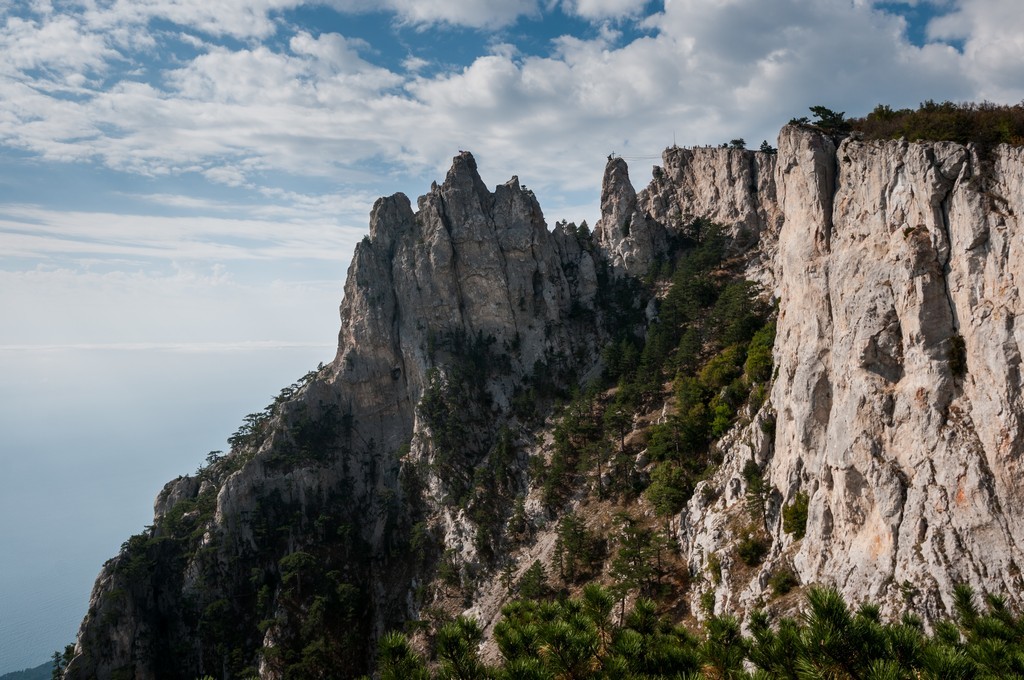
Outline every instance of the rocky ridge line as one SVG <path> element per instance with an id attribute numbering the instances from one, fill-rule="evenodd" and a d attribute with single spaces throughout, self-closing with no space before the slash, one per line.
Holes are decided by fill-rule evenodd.
<path id="1" fill-rule="evenodd" d="M 346 282 L 337 358 L 278 408 L 264 435 L 233 452 L 241 468 L 218 464 L 205 480 L 187 477 L 170 483 L 157 500 L 155 539 L 175 509 L 215 494 L 213 516 L 196 515 L 199 551 L 150 546 L 152 569 L 138 583 L 125 569 L 134 556 L 126 550 L 100 573 L 67 678 L 105 676 L 130 665 L 138 678 L 166 677 L 158 663 L 176 643 L 181 677 L 196 675 L 207 653 L 187 612 L 211 579 L 217 593 L 234 598 L 244 580 L 222 570 L 241 559 L 275 584 L 279 559 L 317 545 L 316 532 L 308 526 L 271 545 L 253 522 L 271 500 L 308 516 L 343 498 L 345 510 L 336 510 L 358 534 L 349 548 L 365 556 L 346 577 L 369 592 L 367 640 L 417 614 L 413 591 L 430 575 L 410 560 L 394 527 L 424 522 L 441 530 L 442 547 L 466 565 L 480 563 L 472 519 L 449 500 L 454 478 L 428 472 L 416 499 L 408 482 L 425 463 L 438 470 L 437 434 L 417 405 L 457 376 L 462 349 L 477 340 L 509 357 L 508 363 L 488 366 L 477 417 L 490 413 L 511 425 L 525 446 L 536 435 L 510 414 L 523 386 L 545 369 L 577 381 L 593 369 L 607 333 L 600 298 L 606 276 L 643 276 L 672 238 L 705 218 L 725 224 L 747 253 L 748 273 L 779 300 L 775 380 L 770 400 L 748 425 L 735 428 L 720 444 L 723 463 L 706 485 L 721 493 L 696 493 L 672 526 L 693 576 L 707 575 L 709 554 L 720 555 L 721 581 L 713 586 L 716 610 L 741 612 L 765 600 L 772 571 L 792 567 L 802 583 L 835 583 L 851 600 L 876 599 L 895 612 L 912 596 L 933 615 L 949 612 L 952 582 L 963 581 L 1021 604 L 1019 463 L 1022 414 L 1018 276 L 1024 165 L 1021 148 L 998 147 L 986 164 L 970 146 L 834 140 L 814 130 L 787 126 L 780 134 L 778 155 L 722 149 L 669 149 L 648 188 L 636 194 L 621 158 L 606 166 L 601 218 L 590 241 L 569 224 L 547 231 L 537 200 L 514 179 L 489 192 L 468 153 L 456 157 L 446 180 L 412 206 L 402 194 L 378 200 L 371 215 L 370 234 L 356 249 Z M 744 511 L 744 464 L 754 459 L 775 491 L 768 515 L 772 547 L 761 568 L 744 570 L 735 557 L 736 517 Z M 302 448 L 307 423 L 332 422 L 329 458 L 286 465 Z M 807 534 L 801 541 L 783 531 L 782 510 L 800 491 L 809 495 Z M 476 467 L 488 465 L 494 433 L 473 430 Z M 243 644 L 274 647 L 288 632 L 272 626 Z M 510 484 L 530 493 L 521 453 Z M 279 677 L 272 663 L 262 663 L 260 677 Z M 693 589 L 692 608 L 697 611 L 702 588 Z"/>

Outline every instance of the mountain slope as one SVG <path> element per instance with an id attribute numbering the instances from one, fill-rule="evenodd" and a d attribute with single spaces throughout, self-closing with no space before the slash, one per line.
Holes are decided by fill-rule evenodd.
<path id="1" fill-rule="evenodd" d="M 720 223 L 725 229 L 724 261 L 710 276 L 749 278 L 777 301 L 774 381 L 767 400 L 748 401 L 708 450 L 713 465 L 669 524 L 686 572 L 678 587 L 697 617 L 703 604 L 739 612 L 770 599 L 770 577 L 790 571 L 800 583 L 831 583 L 852 599 L 870 597 L 893 609 L 915 597 L 931 616 L 949 611 L 953 581 L 967 581 L 983 592 L 1021 593 L 1017 475 L 1021 414 L 1017 272 L 1024 162 L 1020 148 L 998 147 L 987 156 L 956 144 L 840 141 L 814 129 L 788 126 L 780 133 L 778 155 L 727 149 L 668 149 L 649 187 L 636 194 L 622 159 L 610 159 L 605 173 L 601 219 L 593 232 L 567 224 L 548 232 L 535 197 L 514 178 L 491 193 L 481 182 L 471 155 L 458 155 L 444 183 L 419 199 L 416 212 L 402 194 L 378 200 L 348 273 L 337 359 L 286 390 L 264 413 L 251 416 L 232 439 L 232 451 L 197 475 L 170 482 L 157 500 L 154 527 L 127 542 L 98 578 L 67 677 L 297 677 L 316 677 L 326 669 L 368 670 L 375 642 L 386 630 L 455 609 L 472 611 L 489 627 L 508 591 L 498 572 L 522 577 L 534 560 L 551 565 L 559 519 L 604 492 L 601 462 L 562 495 L 551 495 L 549 480 L 568 413 L 545 422 L 559 402 L 580 403 L 572 389 L 600 375 L 602 348 L 652 335 L 671 316 L 660 271 L 670 271 Z M 635 416 L 600 450 L 638 451 L 625 474 L 642 487 L 651 483 L 657 423 L 668 424 L 682 401 L 679 375 L 671 389 L 653 386 Z M 634 493 L 618 500 L 636 517 L 653 516 L 654 506 Z M 590 403 L 607 412 L 615 391 Z M 751 541 L 763 543 L 763 555 L 748 560 Z M 751 495 L 759 499 L 758 522 L 751 522 Z M 610 575 L 612 553 L 595 573 Z M 806 527 L 791 521 L 805 506 Z M 707 344 L 694 355 L 711 361 Z"/>

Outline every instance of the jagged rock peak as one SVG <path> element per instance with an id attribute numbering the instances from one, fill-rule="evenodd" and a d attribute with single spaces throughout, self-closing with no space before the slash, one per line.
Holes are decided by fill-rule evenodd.
<path id="1" fill-rule="evenodd" d="M 751 277 L 771 285 L 775 241 L 783 221 L 777 198 L 774 154 L 743 150 L 706 147 L 671 147 L 663 152 L 663 165 L 654 167 L 649 185 L 638 193 L 632 186 L 626 161 L 618 156 L 609 158 L 604 174 L 601 199 L 602 216 L 595 228 L 596 239 L 604 247 L 615 272 L 642 275 L 663 258 L 671 234 L 699 238 L 699 221 L 724 225 L 738 250 L 751 250 Z"/>
<path id="2" fill-rule="evenodd" d="M 493 202 L 493 196 L 479 175 L 475 159 L 469 151 L 461 151 L 453 159 L 452 165 L 447 174 L 444 183 L 439 187 L 440 193 L 446 203 L 460 208 L 478 205 L 481 212 L 485 213 L 490 212 Z"/>
<path id="3" fill-rule="evenodd" d="M 622 274 L 629 271 L 642 273 L 648 269 L 658 253 L 664 250 L 666 236 L 664 225 L 648 219 L 649 214 L 638 209 L 637 195 L 630 180 L 627 163 L 620 157 L 610 157 L 606 165 L 603 179 L 601 197 L 601 217 L 595 226 L 595 238 L 608 254 L 615 273 Z"/>
<path id="4" fill-rule="evenodd" d="M 516 346 L 522 363 L 514 362 L 513 376 L 531 371 L 534 363 L 558 347 L 572 344 L 565 331 L 552 332 L 573 304 L 592 307 L 596 283 L 595 255 L 584 252 L 573 236 L 548 232 L 537 198 L 514 177 L 489 192 L 480 177 L 473 155 L 464 151 L 455 156 L 444 182 L 418 198 L 415 214 L 404 194 L 378 199 L 370 216 L 371 241 L 360 243 L 353 258 L 341 308 L 342 324 L 336 368 L 343 381 L 348 381 L 379 414 L 395 411 L 384 404 L 397 404 L 399 425 L 383 428 L 378 437 L 393 444 L 410 434 L 414 409 L 425 384 L 425 374 L 435 360 L 428 348 L 438 346 L 431 338 L 455 332 L 494 338 L 498 342 Z M 371 387 L 376 374 L 403 376 Z M 507 402 L 509 385 L 494 394 L 499 403 Z"/>
<path id="5" fill-rule="evenodd" d="M 357 245 L 346 279 L 336 359 L 258 419 L 214 475 L 173 481 L 156 501 L 157 529 L 136 538 L 100 575 L 67 678 L 110 677 L 117 668 L 134 668 L 134 678 L 192 678 L 203 675 L 211 638 L 194 624 L 213 602 L 231 602 L 231 622 L 244 632 L 244 658 L 255 659 L 260 648 L 286 647 L 295 630 L 289 628 L 277 577 L 281 561 L 296 553 L 315 555 L 366 597 L 351 627 L 358 644 L 350 645 L 348 671 L 363 668 L 372 655 L 372 640 L 413 617 L 414 585 L 430 573 L 398 549 L 417 517 L 444 535 L 441 549 L 455 551 L 467 565 L 475 559 L 473 522 L 449 499 L 462 497 L 478 466 L 486 463 L 499 423 L 511 422 L 511 399 L 539 365 L 565 386 L 591 367 L 607 335 L 595 322 L 599 256 L 573 229 L 548 232 L 537 199 L 514 178 L 490 191 L 483 185 L 471 154 L 457 155 L 445 180 L 418 199 L 416 212 L 401 193 L 377 200 L 370 215 L 370 234 Z M 475 356 L 472 400 L 451 404 L 447 417 L 460 419 L 458 442 L 442 431 L 440 415 L 425 416 L 417 405 L 431 386 L 437 398 L 453 399 L 463 392 L 445 387 L 451 381 L 464 385 L 472 352 Z M 252 585 L 219 565 L 268 575 L 262 611 L 248 609 Z M 333 517 L 347 528 L 328 540 L 309 528 L 315 517 Z M 285 509 L 292 525 L 287 536 L 260 528 L 280 520 Z M 422 486 L 404 486 L 400 472 L 411 464 Z M 151 554 L 163 571 L 127 568 Z M 270 662 L 260 663 L 260 677 L 279 679 L 281 671 Z M 189 650 L 168 673 L 164 663 L 173 649 Z M 160 540 L 178 530 L 182 514 L 191 529 L 177 541 Z M 279 621 L 262 632 L 255 625 L 270 618 Z M 202 500 L 203 511 L 183 512 Z"/>
<path id="6" fill-rule="evenodd" d="M 461 150 L 453 159 L 451 167 L 446 175 L 445 186 L 453 187 L 468 183 L 473 186 L 482 193 L 489 193 L 487 189 L 479 175 L 476 161 L 471 152 Z"/>
<path id="7" fill-rule="evenodd" d="M 626 224 L 636 207 L 636 193 L 630 180 L 628 166 L 625 160 L 620 157 L 610 157 L 606 165 L 602 181 L 601 202 L 601 218 L 596 225 L 595 234 L 601 243 L 611 243 L 620 241 L 628 235 L 628 227 L 623 231 Z"/>
<path id="8" fill-rule="evenodd" d="M 390 196 L 378 198 L 374 204 L 370 215 L 369 232 L 371 242 L 385 241 L 389 243 L 393 241 L 402 227 L 413 225 L 414 217 L 410 201 L 404 193 L 399 192 Z"/>

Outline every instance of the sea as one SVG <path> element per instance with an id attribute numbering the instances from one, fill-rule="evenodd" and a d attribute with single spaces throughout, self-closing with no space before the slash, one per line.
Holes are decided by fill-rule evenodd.
<path id="1" fill-rule="evenodd" d="M 123 541 L 152 523 L 153 500 L 167 480 L 196 471 L 210 451 L 227 449 L 226 439 L 237 429 L 246 414 L 261 411 L 283 388 L 334 356 L 334 346 L 269 343 L 235 344 L 18 347 L 0 347 L 0 674 L 40 665 L 72 641 L 87 609 L 91 588 L 103 562 L 115 555 Z"/>

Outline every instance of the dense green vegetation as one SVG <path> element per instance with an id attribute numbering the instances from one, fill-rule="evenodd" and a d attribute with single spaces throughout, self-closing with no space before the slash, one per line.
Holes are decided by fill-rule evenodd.
<path id="1" fill-rule="evenodd" d="M 869 139 L 896 139 L 903 137 L 910 141 L 951 141 L 963 144 L 975 143 L 987 148 L 1003 143 L 1019 146 L 1024 144 L 1024 103 L 1013 105 L 1000 105 L 987 102 L 979 103 L 955 103 L 948 101 L 939 103 L 929 100 L 919 105 L 917 109 L 894 109 L 881 103 L 866 117 L 849 120 L 852 129 L 862 133 Z"/>
<path id="2" fill-rule="evenodd" d="M 679 237 L 643 283 L 629 278 L 605 292 L 605 315 L 619 314 L 624 323 L 608 326 L 612 334 L 602 354 L 604 373 L 601 378 L 573 391 L 553 415 L 551 455 L 529 460 L 530 474 L 556 524 L 557 538 L 551 564 L 533 562 L 514 584 L 512 562 L 501 565 L 501 582 L 524 598 L 568 597 L 596 580 L 608 584 L 607 595 L 623 617 L 626 603 L 635 597 L 649 598 L 659 612 L 673 611 L 677 619 L 688 614 L 684 600 L 693 578 L 681 563 L 663 523 L 635 511 L 637 499 L 644 498 L 662 519 L 680 511 L 702 480 L 709 479 L 720 462 L 716 442 L 740 420 L 753 417 L 764 403 L 773 373 L 774 309 L 762 300 L 756 287 L 742 278 L 737 260 L 731 260 L 728 241 L 719 226 L 700 220 L 678 229 Z M 748 491 L 749 524 L 741 526 L 736 558 L 748 565 L 758 565 L 770 546 L 766 524 L 779 493 L 763 480 L 760 469 L 752 460 L 743 471 Z M 506 540 L 527 540 L 531 530 L 524 520 L 520 495 L 506 525 Z M 781 566 L 772 573 L 772 589 L 781 595 L 799 584 L 793 571 Z M 606 514 L 602 521 L 584 521 L 583 513 L 566 512 L 569 500 Z M 635 313 L 655 299 L 656 317 L 648 324 Z M 708 559 L 709 577 L 714 580 L 718 555 Z M 409 656 L 402 656 L 395 667 L 409 673 Z M 769 414 L 760 425 L 767 433 L 775 423 Z M 655 411 L 660 416 L 653 425 L 643 422 Z M 395 643 L 396 650 L 408 650 L 407 643 Z M 719 493 L 705 484 L 703 494 Z M 434 619 L 434 625 L 444 626 L 444 617 Z"/>
<path id="3" fill-rule="evenodd" d="M 190 678 L 186 669 L 191 665 L 232 677 L 254 676 L 256 654 L 284 677 L 297 680 L 330 676 L 332 667 L 360 668 L 365 662 L 369 602 L 366 593 L 369 550 L 355 528 L 356 516 L 345 493 L 330 494 L 317 504 L 304 507 L 274 491 L 261 498 L 259 507 L 252 513 L 250 546 L 237 552 L 230 563 L 221 562 L 219 550 L 225 537 L 215 533 L 202 542 L 203 524 L 197 523 L 209 510 L 203 493 L 196 501 L 183 501 L 156 527 L 127 539 L 113 565 L 119 588 L 107 594 L 101 614 L 111 626 L 119 622 L 123 602 L 149 603 L 132 614 L 158 635 L 148 650 L 157 667 L 167 669 L 168 677 Z M 175 600 L 185 587 L 182 578 L 190 562 L 198 579 L 188 588 L 192 595 L 172 619 L 164 616 L 155 602 Z M 391 553 L 382 557 L 397 559 L 408 551 L 408 537 L 397 531 Z M 267 630 L 274 629 L 275 646 L 261 646 Z"/>
<path id="4" fill-rule="evenodd" d="M 836 112 L 821 105 L 808 107 L 813 116 L 813 121 L 807 117 L 792 118 L 789 122 L 790 125 L 811 125 L 829 133 L 836 134 L 844 134 L 851 130 L 851 122 L 845 118 L 845 112 Z"/>
<path id="5" fill-rule="evenodd" d="M 660 396 L 666 380 L 670 380 L 676 409 L 665 421 L 648 429 L 647 455 L 655 464 L 645 494 L 660 515 L 676 514 L 692 494 L 697 483 L 711 473 L 718 461 L 712 444 L 733 426 L 743 406 L 751 402 L 755 408 L 764 400 L 772 372 L 771 350 L 776 327 L 769 321 L 772 311 L 758 296 L 755 285 L 737 276 L 728 266 L 726 240 L 719 227 L 701 221 L 689 230 L 698 237 L 680 251 L 673 268 L 664 268 L 670 286 L 659 307 L 657 320 L 651 325 L 635 361 L 629 360 L 628 345 L 605 353 L 609 377 L 617 380 L 618 393 L 612 411 L 629 411 Z"/>
<path id="6" fill-rule="evenodd" d="M 791 534 L 797 539 L 802 539 L 806 531 L 807 517 L 809 501 L 809 496 L 805 491 L 800 491 L 796 493 L 792 502 L 784 506 L 782 511 L 783 525 L 783 529 L 786 533 Z"/>
<path id="7" fill-rule="evenodd" d="M 896 109 L 881 103 L 867 115 L 859 118 L 846 118 L 845 113 L 833 111 L 823 106 L 810 106 L 813 118 L 803 117 L 790 119 L 790 124 L 812 126 L 835 135 L 844 135 L 854 131 L 869 140 L 893 140 L 903 138 L 909 141 L 949 141 L 964 144 L 972 143 L 978 145 L 984 153 L 999 144 L 1024 145 L 1024 104 L 1002 105 L 989 102 L 976 103 L 926 100 L 915 109 Z"/>
<path id="8" fill-rule="evenodd" d="M 443 364 L 443 370 L 435 366 L 427 372 L 427 384 L 417 411 L 429 428 L 434 451 L 433 472 L 445 482 L 450 504 L 468 508 L 481 494 L 478 483 L 495 483 L 511 488 L 514 480 L 477 479 L 476 471 L 490 449 L 503 440 L 495 451 L 504 470 L 492 469 L 496 474 L 508 470 L 508 464 L 514 456 L 508 434 L 498 437 L 498 430 L 487 426 L 493 421 L 492 398 L 487 388 L 488 380 L 508 373 L 510 369 L 510 356 L 495 349 L 496 339 L 492 336 L 484 337 L 482 333 L 470 338 L 462 329 L 430 335 L 427 349 L 434 361 Z"/>
<path id="9" fill-rule="evenodd" d="M 604 379 L 573 395 L 554 428 L 555 449 L 547 466 L 535 466 L 548 506 L 554 510 L 586 484 L 588 476 L 598 497 L 617 497 L 625 501 L 643 492 L 661 515 L 675 514 L 690 497 L 697 482 L 709 475 L 716 463 L 713 445 L 735 422 L 745 404 L 759 406 L 766 396 L 766 386 L 772 376 L 771 348 L 774 338 L 771 308 L 762 302 L 754 285 L 737 276 L 727 260 L 727 241 L 719 227 L 700 219 L 685 229 L 666 259 L 654 267 L 647 285 L 668 287 L 659 304 L 657 317 L 641 336 L 635 324 L 623 325 L 603 351 Z M 656 464 L 649 476 L 638 475 L 626 439 L 636 414 L 662 403 L 668 393 L 676 406 L 666 420 L 647 429 L 645 442 L 648 458 Z M 608 400 L 602 393 L 611 386 L 615 395 Z"/>
<path id="10" fill-rule="evenodd" d="M 586 586 L 579 596 L 557 600 L 525 599 L 506 604 L 493 635 L 501 658 L 491 665 L 484 662 L 478 652 L 483 633 L 477 621 L 460 617 L 444 625 L 437 634 L 428 659 L 416 652 L 402 633 L 388 633 L 380 645 L 377 670 L 382 680 L 418 679 L 532 679 L 691 678 L 892 679 L 1008 678 L 1024 676 L 1024 619 L 1008 609 L 1003 598 L 988 596 L 982 608 L 968 586 L 955 587 L 953 616 L 938 621 L 930 633 L 910 610 L 896 621 L 882 621 L 877 605 L 863 604 L 854 611 L 834 589 L 809 588 L 802 616 L 772 620 L 763 611 L 751 614 L 748 634 L 743 634 L 736 618 L 711 615 L 699 629 L 691 631 L 660 616 L 653 601 L 640 597 L 626 613 L 618 613 L 614 594 L 594 584 Z"/>

